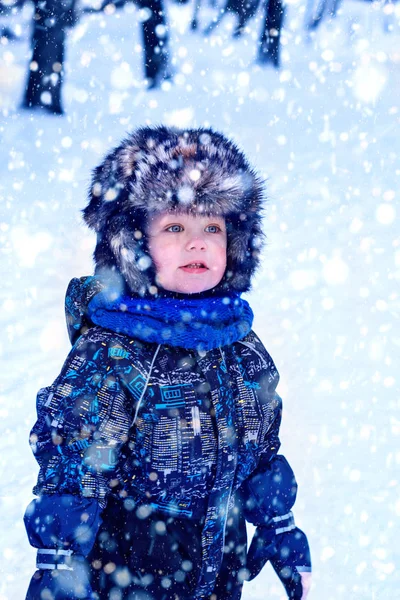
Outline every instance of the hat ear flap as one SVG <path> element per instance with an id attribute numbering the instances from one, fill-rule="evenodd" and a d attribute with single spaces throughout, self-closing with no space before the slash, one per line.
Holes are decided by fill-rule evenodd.
<path id="1" fill-rule="evenodd" d="M 108 240 L 107 241 L 115 259 L 119 270 L 131 290 L 136 290 L 141 294 L 145 293 L 150 284 L 155 278 L 155 268 L 150 255 L 147 250 L 147 245 L 144 240 L 142 232 L 145 226 L 144 220 L 140 228 L 136 222 L 136 227 L 123 216 L 113 218 L 107 233 Z M 140 221 L 139 220 L 136 214 L 136 221 Z"/>
<path id="2" fill-rule="evenodd" d="M 98 233 L 103 230 L 112 215 L 121 210 L 124 201 L 127 196 L 126 181 L 121 169 L 121 165 L 117 152 L 108 156 L 104 162 L 93 171 L 91 183 L 90 187 L 88 191 L 89 203 L 82 212 L 85 223 L 92 229 Z"/>
<path id="3" fill-rule="evenodd" d="M 251 200 L 245 204 L 244 209 L 240 214 L 233 213 L 227 217 L 227 232 L 228 236 L 227 253 L 227 267 L 221 289 L 233 289 L 238 292 L 245 292 L 249 290 L 251 286 L 251 278 L 259 266 L 261 250 L 264 244 L 265 236 L 262 231 L 261 222 L 261 198 L 255 195 L 252 203 Z"/>

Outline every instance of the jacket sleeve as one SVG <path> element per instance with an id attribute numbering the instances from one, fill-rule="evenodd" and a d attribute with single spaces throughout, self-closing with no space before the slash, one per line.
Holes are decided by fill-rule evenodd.
<path id="1" fill-rule="evenodd" d="M 293 515 L 291 510 L 295 502 L 297 493 L 297 484 L 293 471 L 285 457 L 277 453 L 280 448 L 279 432 L 282 415 L 282 401 L 276 390 L 279 379 L 279 375 L 274 365 L 270 375 L 265 378 L 269 385 L 264 385 L 264 404 L 268 403 L 273 413 L 272 422 L 264 437 L 259 461 L 257 467 L 243 483 L 241 487 L 244 514 L 247 521 L 256 526 L 256 530 L 250 545 L 247 558 L 248 579 L 253 579 L 261 570 L 266 562 L 270 561 L 273 567 L 284 586 L 289 598 L 300 600 L 305 597 L 301 573 L 311 572 L 311 560 L 307 537 L 295 524 Z"/>
<path id="2" fill-rule="evenodd" d="M 110 489 L 120 483 L 117 460 L 120 449 L 128 438 L 131 419 L 126 396 L 119 382 L 118 374 L 108 338 L 100 334 L 98 328 L 93 328 L 79 338 L 66 360 L 60 374 L 51 386 L 41 389 L 37 397 L 37 420 L 30 434 L 30 444 L 40 467 L 37 483 L 32 492 L 37 496 L 27 507 L 24 518 L 30 544 L 38 549 L 37 560 L 38 572 L 33 576 L 27 595 L 28 600 L 40 598 L 42 589 L 49 588 L 55 600 L 64 600 L 76 598 L 91 598 L 91 592 L 84 559 L 92 549 Z"/>
<path id="3" fill-rule="evenodd" d="M 282 415 L 282 400 L 275 390 L 279 376 L 276 376 L 272 385 L 273 391 L 269 388 L 270 400 L 270 405 L 273 411 L 273 418 L 272 423 L 265 435 L 259 461 L 257 467 L 242 484 L 242 491 L 245 502 L 244 507 L 244 512 L 246 520 L 256 526 L 270 524 L 279 523 L 279 530 L 283 527 L 290 527 L 293 518 L 290 511 L 295 502 L 297 491 L 297 483 L 293 472 L 289 464 L 283 455 L 278 454 L 281 444 L 279 438 L 279 432 Z"/>

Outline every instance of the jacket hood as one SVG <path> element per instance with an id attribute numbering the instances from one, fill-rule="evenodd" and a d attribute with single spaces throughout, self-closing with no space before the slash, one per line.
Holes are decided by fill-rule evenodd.
<path id="1" fill-rule="evenodd" d="M 121 285 L 126 287 L 128 292 L 142 295 L 157 294 L 155 283 L 155 269 L 148 250 L 146 235 L 146 226 L 149 215 L 166 211 L 223 216 L 227 224 L 227 267 L 223 279 L 213 291 L 223 293 L 248 291 L 252 277 L 258 265 L 263 236 L 261 229 L 261 216 L 263 197 L 263 183 L 234 143 L 210 128 L 182 129 L 161 126 L 139 128 L 122 141 L 94 171 L 89 192 L 89 203 L 83 211 L 85 223 L 98 234 L 94 255 L 96 272 L 106 279 L 110 276 L 115 286 L 118 276 L 122 276 Z"/>

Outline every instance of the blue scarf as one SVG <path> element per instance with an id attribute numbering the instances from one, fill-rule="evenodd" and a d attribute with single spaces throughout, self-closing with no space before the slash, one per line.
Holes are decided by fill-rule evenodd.
<path id="1" fill-rule="evenodd" d="M 142 299 L 122 295 L 114 300 L 108 289 L 96 295 L 89 303 L 87 313 L 92 322 L 107 329 L 149 342 L 203 351 L 231 344 L 245 337 L 252 327 L 253 313 L 248 303 L 237 294 L 224 297 L 212 297 L 176 299 L 172 298 Z"/>

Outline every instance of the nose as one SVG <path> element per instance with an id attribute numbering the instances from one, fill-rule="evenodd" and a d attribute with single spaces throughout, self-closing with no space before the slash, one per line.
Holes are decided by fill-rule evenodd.
<path id="1" fill-rule="evenodd" d="M 199 236 L 192 236 L 188 241 L 186 246 L 188 250 L 205 250 L 207 249 L 207 245 L 206 241 L 203 237 Z"/>

